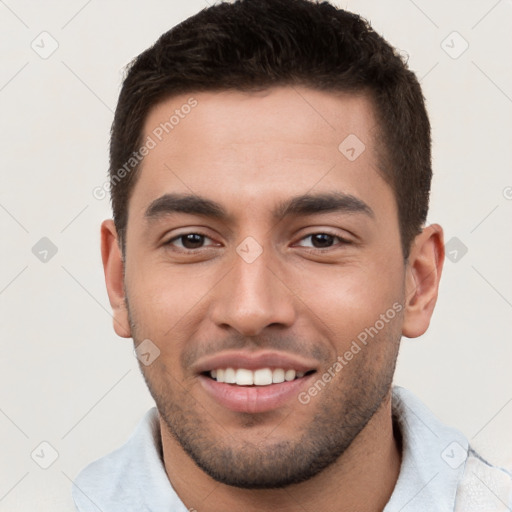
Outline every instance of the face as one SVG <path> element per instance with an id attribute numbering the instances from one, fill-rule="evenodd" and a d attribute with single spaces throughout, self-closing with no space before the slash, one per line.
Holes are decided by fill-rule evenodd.
<path id="1" fill-rule="evenodd" d="M 374 139 L 376 123 L 368 97 L 285 87 L 259 93 L 205 92 L 175 97 L 155 106 L 145 123 L 144 141 L 149 135 L 158 142 L 145 158 L 130 200 L 126 237 L 124 292 L 128 308 L 117 312 L 118 334 L 133 336 L 136 345 L 148 339 L 161 351 L 155 361 L 140 367 L 156 403 L 166 432 L 205 472 L 220 482 L 247 488 L 280 487 L 308 479 L 338 459 L 377 412 L 389 393 L 403 325 L 406 275 L 400 240 L 396 203 L 391 187 L 380 176 Z M 192 96 L 197 103 L 160 141 L 151 134 Z"/>

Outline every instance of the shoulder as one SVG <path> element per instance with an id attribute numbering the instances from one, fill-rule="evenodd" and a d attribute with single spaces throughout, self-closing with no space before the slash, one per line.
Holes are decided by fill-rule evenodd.
<path id="1" fill-rule="evenodd" d="M 92 462 L 82 470 L 73 482 L 72 494 L 77 510 L 83 512 L 111 511 L 146 510 L 143 501 L 147 489 L 158 482 L 160 486 L 169 484 L 160 454 L 161 450 L 157 408 L 152 408 L 146 413 L 137 426 L 134 432 L 125 444 L 116 450 Z"/>
<path id="2" fill-rule="evenodd" d="M 455 512 L 479 512 L 483 510 L 487 512 L 504 512 L 512 509 L 512 473 L 507 469 L 494 466 L 483 458 L 474 450 L 470 447 L 468 451 L 464 472 L 457 489 L 456 507 Z"/>
<path id="3" fill-rule="evenodd" d="M 503 512 L 512 510 L 512 476 L 509 470 L 497 467 L 487 461 L 474 450 L 465 436 L 458 430 L 443 424 L 414 394 L 404 388 L 393 387 L 393 416 L 403 440 L 402 455 L 402 467 L 389 510 L 399 510 L 409 502 L 418 510 L 451 510 L 457 512 Z"/>

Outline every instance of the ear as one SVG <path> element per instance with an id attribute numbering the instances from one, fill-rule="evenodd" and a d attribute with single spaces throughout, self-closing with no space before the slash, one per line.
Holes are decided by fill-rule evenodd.
<path id="1" fill-rule="evenodd" d="M 119 242 L 117 232 L 113 220 L 105 220 L 101 226 L 101 249 L 106 285 L 110 303 L 113 310 L 113 324 L 115 332 L 121 337 L 127 338 L 131 338 L 131 331 L 125 299 L 124 279 L 123 270 L 123 257 L 119 246 Z"/>
<path id="2" fill-rule="evenodd" d="M 439 285 L 445 256 L 443 230 L 439 225 L 434 224 L 423 229 L 421 233 L 414 238 L 406 267 L 405 296 L 405 309 L 402 333 L 405 337 L 414 338 L 420 336 L 427 330 L 437 299 Z"/>

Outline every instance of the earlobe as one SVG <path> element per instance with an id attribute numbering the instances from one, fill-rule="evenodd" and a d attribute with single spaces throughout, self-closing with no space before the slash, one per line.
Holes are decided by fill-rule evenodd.
<path id="1" fill-rule="evenodd" d="M 115 332 L 120 336 L 126 338 L 131 338 L 131 331 L 125 299 L 123 257 L 119 246 L 117 233 L 113 220 L 105 220 L 101 226 L 101 251 L 106 285 L 110 303 L 113 310 L 113 324 Z"/>
<path id="2" fill-rule="evenodd" d="M 404 321 L 402 327 L 402 335 L 413 339 L 423 334 L 427 330 L 436 303 L 444 259 L 443 229 L 438 225 L 434 224 L 425 228 L 415 239 L 412 245 L 406 269 Z"/>

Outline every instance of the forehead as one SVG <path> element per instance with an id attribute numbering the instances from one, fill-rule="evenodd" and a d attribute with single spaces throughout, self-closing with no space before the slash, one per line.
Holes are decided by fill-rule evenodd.
<path id="1" fill-rule="evenodd" d="M 392 194 L 379 172 L 374 139 L 377 127 L 371 103 L 366 95 L 324 92 L 300 87 L 281 87 L 258 92 L 229 91 L 190 93 L 170 98 L 153 107 L 145 121 L 143 139 L 154 146 L 144 158 L 134 193 L 134 207 L 142 208 L 162 194 L 176 192 L 194 193 L 214 198 L 232 208 L 271 204 L 277 196 L 298 195 L 313 189 L 317 192 L 337 190 L 357 197 L 366 196 L 371 202 L 380 190 L 393 202 Z"/>

